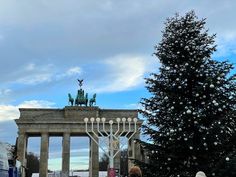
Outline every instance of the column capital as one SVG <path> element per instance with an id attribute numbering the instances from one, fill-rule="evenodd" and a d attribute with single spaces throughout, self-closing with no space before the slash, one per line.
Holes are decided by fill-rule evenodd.
<path id="1" fill-rule="evenodd" d="M 66 135 L 71 135 L 71 132 L 63 132 L 63 136 Z"/>
<path id="2" fill-rule="evenodd" d="M 48 135 L 50 133 L 48 132 L 40 132 L 41 135 Z"/>
<path id="3" fill-rule="evenodd" d="M 20 130 L 17 132 L 19 136 L 22 135 L 26 136 L 25 135 L 27 134 L 26 131 L 22 130 Z"/>

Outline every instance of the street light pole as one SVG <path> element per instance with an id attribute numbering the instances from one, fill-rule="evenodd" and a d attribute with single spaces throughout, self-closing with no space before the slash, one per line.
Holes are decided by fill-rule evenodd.
<path id="1" fill-rule="evenodd" d="M 137 118 L 127 118 L 129 119 L 124 118 L 120 119 L 121 118 L 117 118 L 115 123 L 114 124 L 113 120 L 109 120 L 109 134 L 105 128 L 106 122 L 106 118 L 96 118 L 96 120 L 97 128 L 94 128 L 94 126 L 95 118 L 91 117 L 93 118 L 84 118 L 86 132 L 91 139 L 102 149 L 109 158 L 109 162 L 108 177 L 115 177 L 114 159 L 116 155 L 120 152 L 124 144 L 122 145 L 119 141 L 121 137 L 122 136 L 128 139 L 128 141 L 133 137 L 137 130 Z M 104 139 L 108 139 L 108 145 L 107 143 L 108 149 L 108 153 L 104 148 L 99 142 L 99 137 L 101 137 Z M 114 128 L 115 124 L 117 124 L 117 130 L 115 133 Z M 88 121 L 91 125 L 89 130 L 88 128 Z M 92 134 L 96 136 L 97 140 L 92 136 Z M 120 128 L 121 120 L 122 122 L 122 128 Z M 114 154 L 114 149 L 118 150 Z M 102 122 L 102 128 L 99 127 Z M 125 128 L 128 123 L 128 129 Z M 133 129 L 131 128 L 131 124 L 133 124 Z M 119 144 L 115 144 L 115 142 L 117 143 Z"/>

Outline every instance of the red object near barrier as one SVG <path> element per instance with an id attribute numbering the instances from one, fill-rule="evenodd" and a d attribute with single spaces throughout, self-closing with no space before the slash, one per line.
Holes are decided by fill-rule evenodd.
<path id="1" fill-rule="evenodd" d="M 114 168 L 109 168 L 108 173 L 108 177 L 115 177 L 116 175 L 116 173 Z"/>

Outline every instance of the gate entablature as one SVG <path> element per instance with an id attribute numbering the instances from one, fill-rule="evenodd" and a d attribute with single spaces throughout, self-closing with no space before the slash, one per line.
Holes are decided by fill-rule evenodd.
<path id="1" fill-rule="evenodd" d="M 118 118 L 137 118 L 138 114 L 137 110 L 107 109 L 101 109 L 98 107 L 83 107 L 67 106 L 62 109 L 56 109 L 50 108 L 52 109 L 28 108 L 20 108 L 20 118 L 15 120 L 16 123 L 20 132 L 31 133 L 49 132 L 54 133 L 61 133 L 65 132 L 78 133 L 85 133 L 84 118 L 93 118 L 91 117 L 98 118 L 106 118 L 106 128 L 109 124 L 109 120 L 114 120 L 114 121 Z M 140 126 L 142 122 L 139 120 L 138 125 Z"/>

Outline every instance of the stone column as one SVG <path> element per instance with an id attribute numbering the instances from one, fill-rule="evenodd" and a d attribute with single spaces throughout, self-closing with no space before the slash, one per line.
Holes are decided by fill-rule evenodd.
<path id="1" fill-rule="evenodd" d="M 48 155 L 49 141 L 49 137 L 48 133 L 41 133 L 41 143 L 40 158 L 39 173 L 39 177 L 47 177 L 48 175 Z"/>
<path id="2" fill-rule="evenodd" d="M 134 141 L 136 140 L 134 139 L 139 139 L 140 137 L 140 132 L 138 132 L 129 140 L 128 145 L 128 158 L 131 159 L 141 160 L 141 152 L 140 145 Z M 130 160 L 129 159 L 128 164 L 129 169 L 134 165 L 132 161 Z"/>
<path id="3" fill-rule="evenodd" d="M 62 156 L 62 177 L 67 177 L 69 176 L 70 164 L 70 133 L 64 133 L 63 136 L 63 141 L 62 145 L 63 143 Z"/>
<path id="4" fill-rule="evenodd" d="M 26 176 L 25 171 L 26 163 L 26 159 L 27 143 L 27 136 L 25 132 L 19 132 L 18 136 L 17 145 L 17 154 L 18 158 L 21 163 L 23 168 L 22 169 L 22 177 L 25 177 Z"/>
<path id="5" fill-rule="evenodd" d="M 99 177 L 99 150 L 98 145 L 93 141 L 94 140 L 90 138 L 90 151 L 89 166 L 89 177 Z M 97 137 L 94 135 L 91 136 L 98 142 L 99 141 Z"/>

